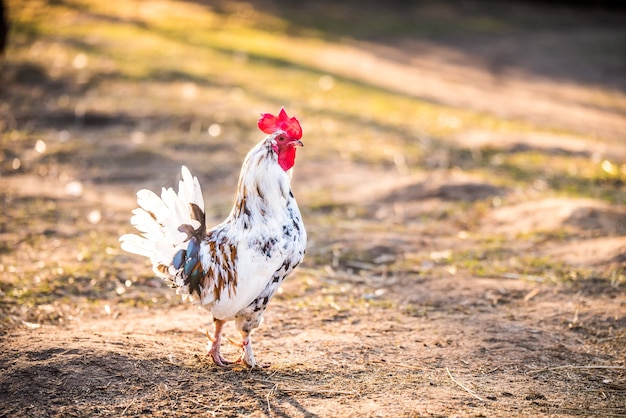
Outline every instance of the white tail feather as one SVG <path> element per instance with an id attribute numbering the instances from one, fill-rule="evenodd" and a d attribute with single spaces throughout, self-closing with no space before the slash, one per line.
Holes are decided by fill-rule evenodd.
<path id="1" fill-rule="evenodd" d="M 133 234 L 126 234 L 120 237 L 121 244 L 121 248 L 125 251 L 140 255 L 147 257 L 151 257 L 154 251 L 154 245 L 144 238 Z"/>
<path id="2" fill-rule="evenodd" d="M 156 268 L 160 265 L 170 266 L 175 253 L 183 247 L 187 235 L 177 229 L 180 225 L 188 224 L 195 228 L 200 227 L 200 222 L 191 218 L 191 203 L 195 204 L 204 212 L 204 203 L 198 178 L 192 176 L 187 167 L 183 166 L 181 170 L 183 179 L 179 183 L 179 189 L 177 194 L 172 188 L 162 189 L 161 197 L 147 189 L 140 190 L 137 194 L 137 200 L 139 207 L 132 211 L 131 223 L 142 235 L 127 234 L 120 237 L 121 247 L 125 251 L 150 258 L 155 272 L 161 277 L 170 278 L 170 275 Z"/>
<path id="3" fill-rule="evenodd" d="M 181 169 L 183 180 L 179 184 L 179 198 L 182 191 L 184 191 L 186 200 L 190 203 L 195 203 L 204 213 L 204 202 L 202 196 L 201 188 L 199 182 L 197 178 L 192 176 L 190 172 L 185 165 Z"/>

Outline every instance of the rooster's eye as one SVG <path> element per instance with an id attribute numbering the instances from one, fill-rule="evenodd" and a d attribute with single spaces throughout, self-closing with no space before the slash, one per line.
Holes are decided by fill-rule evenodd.
<path id="1" fill-rule="evenodd" d="M 279 136 L 277 137 L 279 138 L 277 138 L 279 142 L 281 142 L 285 141 L 286 137 L 285 139 L 285 136 L 281 135 Z"/>

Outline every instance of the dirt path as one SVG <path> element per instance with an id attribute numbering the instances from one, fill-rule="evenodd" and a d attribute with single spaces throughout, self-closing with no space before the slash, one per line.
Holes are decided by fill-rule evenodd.
<path id="1" fill-rule="evenodd" d="M 220 369 L 206 361 L 202 347 L 207 341 L 200 329 L 206 325 L 208 318 L 199 309 L 183 306 L 145 311 L 114 306 L 112 315 L 79 319 L 66 326 L 44 326 L 5 335 L 2 357 L 3 386 L 4 412 L 9 415 L 26 412 L 29 416 L 66 415 L 183 415 L 197 413 L 227 416 L 246 414 L 298 416 L 455 415 L 617 415 L 624 411 L 624 381 L 623 348 L 614 329 L 623 327 L 623 305 L 616 292 L 593 295 L 511 280 L 460 278 L 422 281 L 402 290 L 414 298 L 412 308 L 398 309 L 373 301 L 354 304 L 363 288 L 345 281 L 337 292 L 328 292 L 328 280 L 301 276 L 290 281 L 267 315 L 263 328 L 256 335 L 256 350 L 262 361 L 271 363 L 270 369 L 254 371 Z"/>

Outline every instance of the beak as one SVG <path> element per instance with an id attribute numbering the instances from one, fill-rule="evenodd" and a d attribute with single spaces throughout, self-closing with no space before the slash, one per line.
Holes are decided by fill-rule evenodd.
<path id="1" fill-rule="evenodd" d="M 292 141 L 290 144 L 295 147 L 298 146 L 303 147 L 304 145 L 302 141 L 300 140 L 294 140 L 296 141 Z"/>

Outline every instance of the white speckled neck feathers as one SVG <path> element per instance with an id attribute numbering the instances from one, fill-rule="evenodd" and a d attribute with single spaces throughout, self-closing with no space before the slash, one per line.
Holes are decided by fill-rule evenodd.
<path id="1" fill-rule="evenodd" d="M 242 166 L 235 203 L 230 215 L 233 220 L 244 225 L 262 222 L 264 218 L 272 218 L 286 213 L 287 200 L 290 196 L 290 183 L 292 170 L 285 172 L 277 163 L 277 156 L 271 146 L 270 136 L 258 144 L 247 155 Z"/>

